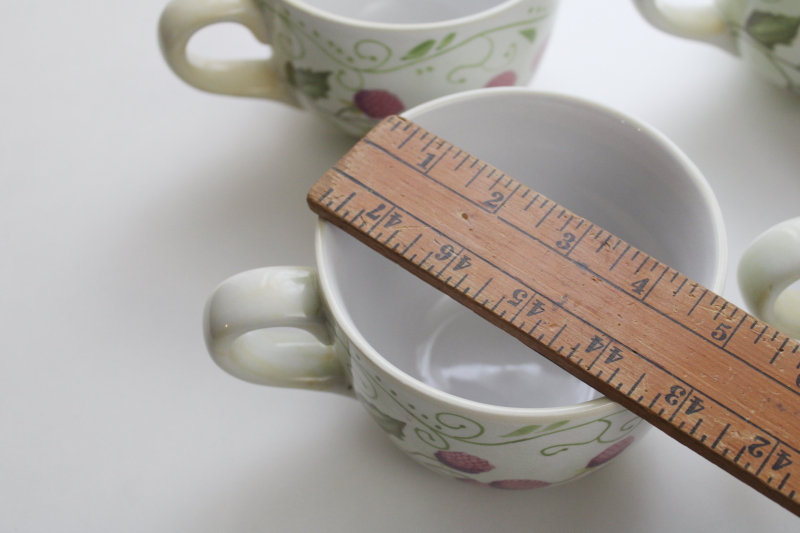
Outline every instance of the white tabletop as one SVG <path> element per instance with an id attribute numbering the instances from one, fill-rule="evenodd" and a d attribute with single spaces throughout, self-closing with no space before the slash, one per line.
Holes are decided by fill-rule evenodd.
<path id="1" fill-rule="evenodd" d="M 420 467 L 398 451 L 355 401 L 330 394 L 260 387 L 233 379 L 214 365 L 204 348 L 200 320 L 205 297 L 220 280 L 243 270 L 268 265 L 313 263 L 312 232 L 316 217 L 305 206 L 305 191 L 354 143 L 308 114 L 276 103 L 202 93 L 180 82 L 162 62 L 154 28 L 166 0 L 107 2 L 76 0 L 69 2 L 12 2 L 0 19 L 0 180 L 0 333 L 0 531 L 53 532 L 384 532 L 661 532 L 692 531 L 738 533 L 800 531 L 800 519 L 656 430 L 615 464 L 574 484 L 538 491 L 495 491 L 454 482 Z M 771 225 L 800 213 L 800 100 L 754 79 L 738 61 L 715 48 L 665 35 L 645 24 L 629 1 L 563 0 L 552 40 L 532 88 L 590 98 L 649 123 L 675 141 L 702 170 L 718 196 L 728 230 L 730 270 L 724 297 L 742 306 L 734 269 L 748 242 Z M 228 53 L 259 52 L 249 34 L 226 27 L 208 31 L 197 46 L 222 47 Z"/>

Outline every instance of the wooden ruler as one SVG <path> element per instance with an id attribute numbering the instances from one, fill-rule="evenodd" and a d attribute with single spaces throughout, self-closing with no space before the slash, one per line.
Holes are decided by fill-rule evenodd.
<path id="1" fill-rule="evenodd" d="M 794 513 L 800 515 L 800 345 L 692 280 L 438 137 L 401 117 L 389 117 L 377 126 L 310 190 L 307 202 L 315 212 L 458 301 L 628 409 Z"/>

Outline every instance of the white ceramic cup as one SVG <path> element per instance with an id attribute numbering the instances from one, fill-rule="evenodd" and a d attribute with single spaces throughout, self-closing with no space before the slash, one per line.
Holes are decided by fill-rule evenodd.
<path id="1" fill-rule="evenodd" d="M 715 0 L 705 3 L 689 4 L 667 0 L 634 0 L 635 4 L 646 20 L 659 29 L 678 36 L 706 42 L 718 46 L 742 59 L 763 77 L 800 95 L 800 0 Z"/>
<path id="2" fill-rule="evenodd" d="M 597 469 L 638 440 L 650 426 L 500 330 L 334 226 L 320 220 L 316 233 L 317 267 L 273 267 L 245 272 L 227 280 L 210 295 L 205 314 L 205 339 L 215 362 L 233 375 L 256 383 L 354 392 L 395 444 L 426 467 L 471 483 L 506 489 L 536 488 L 569 481 Z M 444 97 L 406 112 L 406 117 L 679 270 L 713 290 L 722 290 L 726 257 L 723 224 L 715 197 L 699 171 L 669 140 L 642 123 L 589 102 L 517 88 L 476 90 Z M 312 334 L 291 340 L 285 327 L 303 328 Z"/>
<path id="3" fill-rule="evenodd" d="M 490 86 L 527 85 L 544 50 L 552 25 L 558 0 L 172 0 L 163 12 L 158 29 L 162 51 L 167 63 L 180 78 L 199 89 L 224 94 L 268 98 L 311 110 L 352 134 L 364 135 L 379 119 L 449 93 Z M 194 57 L 186 51 L 190 39 L 199 29 L 220 22 L 236 22 L 248 28 L 260 41 L 270 46 L 272 56 L 265 60 L 225 61 Z"/>
<path id="4" fill-rule="evenodd" d="M 740 261 L 738 269 L 738 278 L 739 286 L 748 309 L 756 316 L 785 334 L 800 340 L 800 289 L 792 286 L 800 280 L 800 216 L 777 224 L 760 235 L 749 245 Z"/>

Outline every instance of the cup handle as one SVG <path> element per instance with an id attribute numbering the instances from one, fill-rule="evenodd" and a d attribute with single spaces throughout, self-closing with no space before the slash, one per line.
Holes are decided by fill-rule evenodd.
<path id="1" fill-rule="evenodd" d="M 659 29 L 677 36 L 706 42 L 717 46 L 735 55 L 739 55 L 738 47 L 734 35 L 714 5 L 693 6 L 683 5 L 676 5 L 656 0 L 633 0 L 640 13 L 650 24 Z"/>
<path id="2" fill-rule="evenodd" d="M 218 365 L 234 376 L 250 382 L 273 386 L 325 390 L 350 394 L 343 367 L 336 356 L 333 343 L 334 335 L 323 316 L 316 269 L 303 267 L 269 267 L 244 272 L 227 279 L 213 291 L 207 302 L 204 313 L 204 329 L 206 344 L 211 356 Z"/>
<path id="3" fill-rule="evenodd" d="M 167 63 L 176 75 L 192 86 L 210 92 L 238 96 L 260 97 L 279 101 L 297 107 L 299 103 L 280 75 L 280 68 L 273 59 L 263 60 L 215 60 L 198 57 L 191 57 L 187 50 L 189 39 L 199 30 L 214 23 L 229 22 L 238 23 L 248 28 L 259 41 L 269 45 L 271 40 L 263 15 L 252 0 L 172 0 L 162 12 L 158 29 L 161 51 Z"/>
<path id="4" fill-rule="evenodd" d="M 746 250 L 738 266 L 738 281 L 745 303 L 752 313 L 785 334 L 795 339 L 800 339 L 800 291 L 789 287 L 800 279 L 800 218 L 794 218 L 774 226 L 756 238 Z"/>

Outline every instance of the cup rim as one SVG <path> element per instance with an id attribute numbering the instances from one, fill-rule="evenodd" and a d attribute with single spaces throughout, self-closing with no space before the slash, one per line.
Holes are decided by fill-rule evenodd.
<path id="1" fill-rule="evenodd" d="M 371 29 L 383 31 L 408 31 L 433 30 L 469 24 L 484 18 L 488 18 L 508 9 L 517 4 L 521 4 L 524 0 L 506 0 L 487 9 L 464 16 L 440 21 L 417 23 L 403 23 L 371 22 L 329 12 L 308 4 L 302 0 L 280 0 L 292 7 L 309 15 L 335 23 L 365 29 Z"/>
<path id="2" fill-rule="evenodd" d="M 555 407 L 508 407 L 489 404 L 463 398 L 431 386 L 401 371 L 374 349 L 353 324 L 339 302 L 328 297 L 335 293 L 326 262 L 323 243 L 326 235 L 333 226 L 319 217 L 315 230 L 315 250 L 320 286 L 328 306 L 338 325 L 344 332 L 349 340 L 375 365 L 402 384 L 425 395 L 431 401 L 482 414 L 518 421 L 532 417 L 555 419 L 574 414 L 597 415 L 607 411 L 606 415 L 622 407 L 606 396 L 575 404 Z M 615 110 L 588 100 L 571 96 L 534 90 L 524 87 L 498 87 L 460 92 L 435 99 L 404 112 L 402 116 L 411 120 L 423 113 L 458 101 L 488 96 L 494 93 L 525 94 L 535 98 L 551 99 L 589 107 L 634 125 L 643 133 L 650 136 L 679 161 L 698 188 L 711 212 L 716 240 L 716 267 L 712 289 L 715 293 L 721 293 L 725 283 L 727 264 L 727 243 L 721 210 L 711 187 L 694 163 L 668 138 L 649 125 Z"/>

